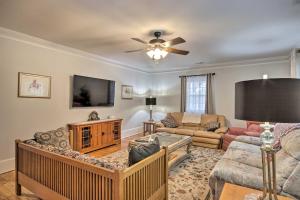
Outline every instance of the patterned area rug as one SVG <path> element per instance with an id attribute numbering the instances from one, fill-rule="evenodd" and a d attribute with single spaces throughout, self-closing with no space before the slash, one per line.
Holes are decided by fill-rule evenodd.
<path id="1" fill-rule="evenodd" d="M 169 200 L 204 200 L 203 197 L 208 190 L 208 179 L 211 171 L 224 154 L 223 150 L 212 149 L 194 146 L 191 146 L 191 156 L 180 163 L 169 171 Z M 127 166 L 128 159 L 128 153 L 126 150 L 122 150 L 103 157 L 101 159 L 114 164 L 113 165 L 123 168 Z"/>
<path id="2" fill-rule="evenodd" d="M 185 160 L 170 170 L 169 175 L 169 200 L 204 200 L 200 198 L 204 196 L 208 189 L 208 181 L 209 175 L 216 163 L 220 160 L 224 153 L 224 151 L 220 150 L 192 146 L 191 151 L 191 157 Z"/>

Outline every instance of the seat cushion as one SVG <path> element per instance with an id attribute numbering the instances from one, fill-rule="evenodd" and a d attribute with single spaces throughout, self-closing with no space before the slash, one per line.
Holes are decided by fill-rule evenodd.
<path id="1" fill-rule="evenodd" d="M 220 141 L 219 139 L 208 138 L 200 137 L 192 137 L 192 141 L 195 142 L 206 143 L 210 144 L 214 144 L 219 145 Z"/>
<path id="2" fill-rule="evenodd" d="M 300 182 L 300 161 L 297 166 L 293 171 L 289 178 L 288 178 L 283 187 L 283 191 L 294 196 L 298 199 L 300 199 L 300 186 L 299 188 Z"/>
<path id="3" fill-rule="evenodd" d="M 194 131 L 193 130 L 185 129 L 175 129 L 175 133 L 177 134 L 184 135 L 193 136 L 194 135 Z"/>
<path id="4" fill-rule="evenodd" d="M 223 136 L 221 135 L 213 132 L 203 131 L 195 131 L 194 134 L 194 136 L 199 137 L 212 138 L 219 139 Z"/>
<path id="5" fill-rule="evenodd" d="M 163 127 L 159 127 L 161 128 L 157 128 L 156 131 L 159 132 L 175 133 L 176 128 L 171 128 Z"/>

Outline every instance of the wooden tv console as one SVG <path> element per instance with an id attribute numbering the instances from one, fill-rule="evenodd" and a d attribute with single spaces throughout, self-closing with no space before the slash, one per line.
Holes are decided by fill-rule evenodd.
<path id="1" fill-rule="evenodd" d="M 86 153 L 115 144 L 119 144 L 121 141 L 121 129 L 122 119 L 104 119 L 106 120 L 89 121 L 76 123 L 68 124 L 69 129 L 72 133 L 73 137 L 72 139 L 73 149 L 82 153 Z"/>

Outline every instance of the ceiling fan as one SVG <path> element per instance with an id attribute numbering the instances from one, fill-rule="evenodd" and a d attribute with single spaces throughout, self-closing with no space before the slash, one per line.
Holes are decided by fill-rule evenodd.
<path id="1" fill-rule="evenodd" d="M 166 41 L 160 38 L 160 37 L 162 33 L 158 31 L 154 32 L 154 34 L 156 38 L 151 40 L 148 42 L 138 38 L 131 38 L 131 39 L 144 44 L 148 47 L 141 49 L 126 51 L 124 52 L 129 53 L 142 51 L 146 51 L 147 55 L 154 60 L 158 60 L 164 58 L 169 53 L 171 53 L 183 55 L 187 55 L 189 52 L 190 51 L 181 50 L 170 47 L 179 44 L 184 43 L 185 41 L 183 38 L 179 37 L 173 39 L 168 41 Z"/>

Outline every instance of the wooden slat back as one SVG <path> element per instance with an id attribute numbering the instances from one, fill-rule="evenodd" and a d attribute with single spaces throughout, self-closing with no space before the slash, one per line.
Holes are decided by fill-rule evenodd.
<path id="1" fill-rule="evenodd" d="M 93 168 L 86 163 L 82 165 L 74 160 L 71 161 L 67 158 L 61 160 L 59 155 L 49 156 L 50 151 L 43 155 L 41 150 L 35 150 L 35 148 L 25 147 L 20 144 L 18 151 L 18 171 L 55 192 L 69 199 L 80 200 L 112 200 L 112 194 L 113 190 L 112 186 L 114 182 L 119 180 L 114 180 L 114 171 L 108 170 L 107 171 L 103 170 L 93 170 L 98 167 Z"/>

